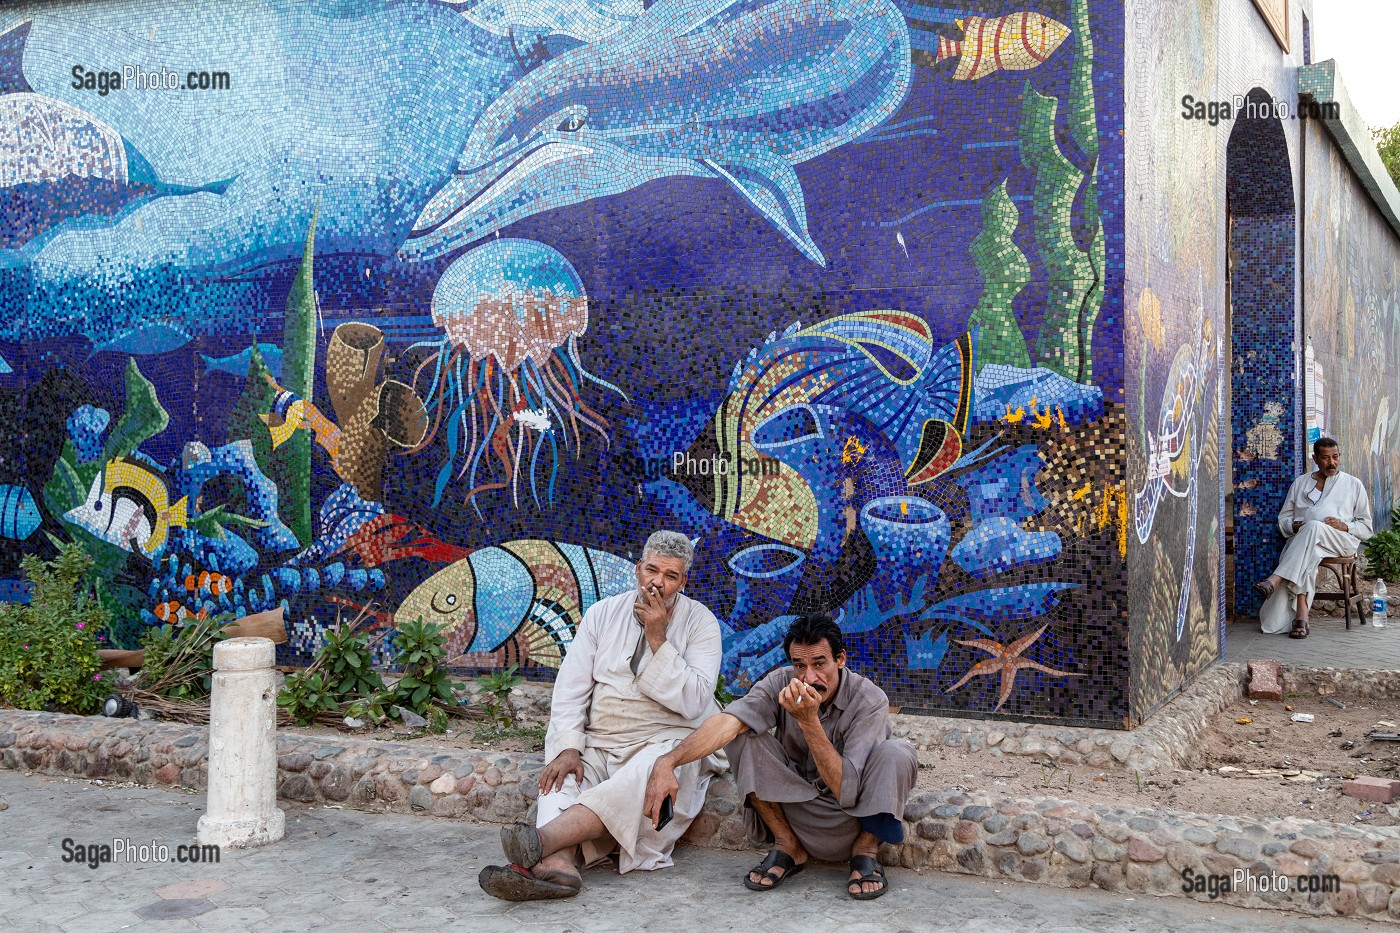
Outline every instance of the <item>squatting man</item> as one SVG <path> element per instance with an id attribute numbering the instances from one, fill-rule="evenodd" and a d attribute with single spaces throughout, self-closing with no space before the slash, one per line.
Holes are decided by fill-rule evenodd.
<path id="1" fill-rule="evenodd" d="M 1276 634 L 1287 631 L 1292 638 L 1306 638 L 1309 633 L 1309 612 L 1315 594 L 1319 565 L 1324 558 L 1355 556 L 1359 544 L 1373 535 L 1371 511 L 1365 486 L 1358 478 L 1340 470 L 1340 449 L 1333 438 L 1321 438 L 1313 444 L 1313 458 L 1317 469 L 1294 480 L 1278 518 L 1279 529 L 1288 539 L 1276 570 L 1254 587 L 1266 599 L 1259 616 L 1263 633 Z"/>
<path id="2" fill-rule="evenodd" d="M 655 760 L 646 789 L 645 814 L 654 823 L 661 818 L 664 802 L 684 790 L 684 770 L 723 747 L 731 763 L 738 792 L 745 801 L 745 822 L 750 843 L 773 846 L 768 854 L 744 879 L 745 886 L 756 891 L 772 890 L 801 871 L 811 857 L 824 861 L 849 860 L 848 895 L 859 900 L 873 899 L 886 893 L 887 881 L 876 856 L 880 842 L 897 843 L 903 841 L 903 807 L 917 776 L 917 756 L 910 744 L 891 738 L 888 698 L 877 685 L 847 668 L 840 628 L 827 616 L 798 616 L 782 642 L 792 665 L 772 671 L 727 709 L 708 718 L 692 736 Z"/>
<path id="3" fill-rule="evenodd" d="M 679 772 L 671 793 L 670 820 L 643 818 L 643 802 L 653 763 L 719 709 L 714 694 L 722 653 L 722 635 L 714 613 L 682 593 L 694 554 L 690 540 L 678 532 L 658 531 L 648 539 L 636 568 L 636 589 L 594 603 L 586 612 L 558 671 L 553 693 L 535 827 L 521 822 L 502 830 L 502 845 L 510 865 L 485 867 L 478 880 L 487 893 L 507 900 L 532 900 L 573 896 L 581 887 L 580 867 L 597 863 L 616 851 L 619 871 L 670 867 L 672 849 L 704 805 L 709 778 L 727 767 L 721 756 L 696 755 Z"/>

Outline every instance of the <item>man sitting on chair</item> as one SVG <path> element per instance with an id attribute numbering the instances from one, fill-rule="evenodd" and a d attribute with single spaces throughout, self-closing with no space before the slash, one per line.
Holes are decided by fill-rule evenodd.
<path id="1" fill-rule="evenodd" d="M 1359 479 L 1340 470 L 1340 450 L 1335 440 L 1323 437 L 1313 444 L 1313 458 L 1318 470 L 1295 479 L 1279 515 L 1279 528 L 1288 539 L 1275 572 L 1254 586 L 1266 600 L 1260 614 L 1261 630 L 1271 635 L 1288 631 L 1291 638 L 1307 638 L 1310 609 L 1315 593 L 1319 564 L 1326 557 L 1354 557 L 1361 542 L 1372 536 L 1372 515 L 1365 486 Z"/>

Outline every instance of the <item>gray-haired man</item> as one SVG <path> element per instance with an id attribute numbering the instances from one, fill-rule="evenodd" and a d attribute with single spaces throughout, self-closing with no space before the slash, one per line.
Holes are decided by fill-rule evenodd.
<path id="1" fill-rule="evenodd" d="M 682 533 L 658 531 L 648 539 L 636 569 L 637 589 L 600 601 L 587 610 L 562 663 L 555 683 L 535 827 L 521 822 L 502 830 L 502 843 L 510 865 L 485 867 L 478 880 L 486 893 L 513 901 L 573 896 L 581 886 L 579 864 L 590 864 L 617 850 L 620 871 L 669 867 L 674 846 L 703 805 L 710 776 L 724 769 L 724 760 L 714 755 L 680 768 L 671 821 L 658 829 L 642 814 L 647 782 L 653 763 L 719 709 L 713 696 L 723 649 L 718 621 L 707 608 L 681 593 L 694 554 L 690 542 Z"/>

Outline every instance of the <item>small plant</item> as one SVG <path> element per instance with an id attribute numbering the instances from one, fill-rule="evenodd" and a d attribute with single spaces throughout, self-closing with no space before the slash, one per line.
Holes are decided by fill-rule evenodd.
<path id="1" fill-rule="evenodd" d="M 320 672 L 307 668 L 287 677 L 278 697 L 278 706 L 286 711 L 299 726 L 310 725 L 320 715 L 338 713 L 340 704 L 334 692 L 327 684 Z"/>
<path id="2" fill-rule="evenodd" d="M 232 615 L 223 615 L 202 619 L 188 619 L 179 627 L 168 624 L 148 630 L 140 639 L 145 652 L 138 684 L 143 692 L 177 700 L 199 701 L 208 698 L 212 687 L 214 646 L 228 637 L 226 629 L 232 621 Z"/>
<path id="3" fill-rule="evenodd" d="M 1363 544 L 1367 573 L 1388 580 L 1400 579 L 1400 506 L 1391 512 L 1392 528 L 1375 534 Z"/>
<path id="4" fill-rule="evenodd" d="M 386 690 L 381 675 L 373 668 L 374 660 L 368 632 L 355 630 L 353 625 L 341 625 L 328 632 L 318 653 L 329 689 L 339 699 L 376 696 Z"/>
<path id="5" fill-rule="evenodd" d="M 58 709 L 79 713 L 93 713 L 110 689 L 109 679 L 100 673 L 101 662 L 97 652 L 99 635 L 110 622 L 110 615 L 86 589 L 85 580 L 94 563 L 80 545 L 68 543 L 51 563 L 30 554 L 21 560 L 22 571 L 34 588 L 30 605 L 11 603 L 0 605 L 0 700 L 24 710 Z"/>
<path id="6" fill-rule="evenodd" d="M 1134 771 L 1133 773 L 1136 781 L 1137 787 L 1137 793 L 1141 794 L 1143 785 L 1142 784 L 1142 777 L 1140 772 Z"/>
<path id="7" fill-rule="evenodd" d="M 349 717 L 381 723 L 391 715 L 386 708 L 394 702 L 396 696 L 385 685 L 379 673 L 374 669 L 373 644 L 368 633 L 358 628 L 369 616 L 365 611 L 348 623 L 339 625 L 327 632 L 311 666 L 287 677 L 277 703 L 299 725 L 307 725 L 321 717 L 333 722 Z"/>
<path id="8" fill-rule="evenodd" d="M 728 689 L 725 677 L 721 673 L 717 679 L 714 694 L 715 699 L 718 705 L 723 708 L 733 702 L 736 698 L 732 692 Z"/>
<path id="9" fill-rule="evenodd" d="M 509 699 L 513 690 L 524 682 L 524 678 L 517 674 L 517 665 L 511 665 L 509 668 L 479 677 L 477 681 L 481 688 L 481 707 L 498 730 L 510 729 L 514 723 L 514 711 Z"/>
<path id="10" fill-rule="evenodd" d="M 474 737 L 477 742 L 493 743 L 513 739 L 520 740 L 528 746 L 529 750 L 536 751 L 543 749 L 547 730 L 545 725 L 538 725 L 522 726 L 505 729 L 487 728 L 477 732 Z"/>
<path id="11" fill-rule="evenodd" d="M 433 623 L 426 624 L 420 619 L 398 625 L 394 645 L 398 662 L 405 672 L 393 689 L 393 701 L 428 719 L 431 726 L 434 721 L 432 710 L 439 709 L 438 704 L 452 702 L 454 689 L 460 689 L 461 685 L 451 680 L 445 669 L 439 666 L 446 652 L 443 626 Z"/>

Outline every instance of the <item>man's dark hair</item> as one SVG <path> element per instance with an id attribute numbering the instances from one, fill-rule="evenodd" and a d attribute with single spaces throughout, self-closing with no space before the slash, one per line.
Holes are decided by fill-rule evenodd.
<path id="1" fill-rule="evenodd" d="M 1323 449 L 1338 448 L 1339 446 L 1335 439 L 1328 437 L 1320 437 L 1313 445 L 1313 455 L 1318 457 Z"/>
<path id="2" fill-rule="evenodd" d="M 800 615 L 791 623 L 783 642 L 783 650 L 791 657 L 790 647 L 794 644 L 813 646 L 824 640 L 829 644 L 833 659 L 840 656 L 844 650 L 841 631 L 839 627 L 829 615 Z"/>

